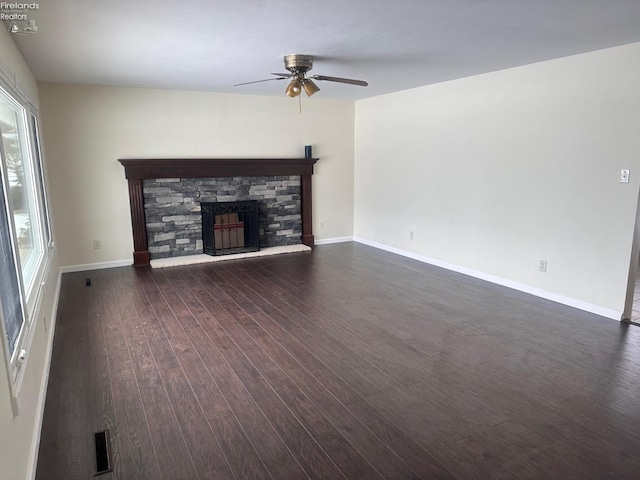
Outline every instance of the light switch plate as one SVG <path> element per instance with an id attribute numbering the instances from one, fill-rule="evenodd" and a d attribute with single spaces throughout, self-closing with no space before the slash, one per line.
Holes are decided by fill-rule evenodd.
<path id="1" fill-rule="evenodd" d="M 622 169 L 620 172 L 620 183 L 629 183 L 630 170 L 626 169 Z"/>

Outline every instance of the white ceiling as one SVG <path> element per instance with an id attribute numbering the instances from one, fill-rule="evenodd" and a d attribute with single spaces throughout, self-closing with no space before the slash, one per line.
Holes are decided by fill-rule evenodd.
<path id="1" fill-rule="evenodd" d="M 284 72 L 282 56 L 289 53 L 311 54 L 317 57 L 311 73 L 368 80 L 368 88 L 318 81 L 321 91 L 314 98 L 357 99 L 502 69 L 640 41 L 640 0 L 186 0 L 44 0 L 28 17 L 36 20 L 38 32 L 29 36 L 13 36 L 38 80 L 50 82 L 179 89 L 282 96 L 287 82 L 276 81 L 233 87 L 237 83 L 268 78 L 271 72 Z"/>

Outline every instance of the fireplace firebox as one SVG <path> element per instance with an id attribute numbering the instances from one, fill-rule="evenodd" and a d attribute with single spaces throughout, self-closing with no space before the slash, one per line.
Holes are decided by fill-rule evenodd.
<path id="1" fill-rule="evenodd" d="M 240 253 L 251 252 L 260 250 L 258 212 L 258 200 L 245 201 L 206 203 L 201 203 L 202 221 L 203 250 L 205 254 L 215 256 Z"/>

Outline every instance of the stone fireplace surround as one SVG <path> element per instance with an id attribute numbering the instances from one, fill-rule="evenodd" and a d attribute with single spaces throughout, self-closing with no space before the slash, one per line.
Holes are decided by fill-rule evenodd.
<path id="1" fill-rule="evenodd" d="M 302 233 L 301 240 L 303 244 L 311 247 L 315 246 L 312 230 L 312 188 L 311 177 L 317 158 L 291 158 L 257 159 L 250 159 L 118 159 L 124 167 L 128 183 L 134 245 L 133 266 L 148 265 L 150 260 L 145 214 L 143 188 L 143 180 L 148 179 L 177 178 L 257 177 L 276 176 L 300 176 L 300 192 Z"/>
<path id="2" fill-rule="evenodd" d="M 172 257 L 201 254 L 203 250 L 203 228 L 201 210 L 201 203 L 233 202 L 251 200 L 258 200 L 259 218 L 259 243 L 262 248 L 299 244 L 301 240 L 300 176 L 244 177 L 231 177 L 180 179 L 167 178 L 143 180 L 143 190 L 148 246 L 151 260 Z"/>

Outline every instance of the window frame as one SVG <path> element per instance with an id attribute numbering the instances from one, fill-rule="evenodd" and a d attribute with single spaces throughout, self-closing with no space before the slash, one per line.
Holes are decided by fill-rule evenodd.
<path id="1" fill-rule="evenodd" d="M 0 95 L 6 96 L 11 102 L 20 108 L 20 118 L 26 138 L 19 140 L 25 149 L 23 161 L 29 163 L 31 189 L 28 200 L 34 207 L 37 225 L 38 256 L 29 285 L 26 285 L 18 250 L 17 234 L 12 216 L 11 196 L 8 190 L 9 183 L 4 148 L 0 141 L 0 179 L 3 183 L 4 197 L 0 199 L 0 208 L 4 208 L 8 217 L 9 231 L 14 262 L 16 266 L 17 280 L 22 308 L 22 324 L 12 352 L 8 340 L 0 296 L 0 327 L 2 350 L 4 354 L 12 400 L 18 397 L 26 363 L 36 327 L 45 287 L 45 281 L 48 276 L 54 245 L 47 191 L 44 161 L 42 150 L 42 139 L 40 135 L 38 110 L 19 90 L 6 82 L 4 78 L 0 77 Z M 18 409 L 12 401 L 15 416 Z"/>
<path id="2" fill-rule="evenodd" d="M 44 168 L 39 125 L 39 121 L 36 110 L 30 105 L 27 114 L 29 118 L 29 130 L 32 143 L 33 152 L 34 156 L 33 160 L 37 171 L 37 187 L 42 207 L 41 213 L 43 217 L 42 219 L 44 228 L 43 232 L 46 248 L 52 248 L 54 245 L 50 217 L 50 210 L 49 206 L 45 172 Z"/>

